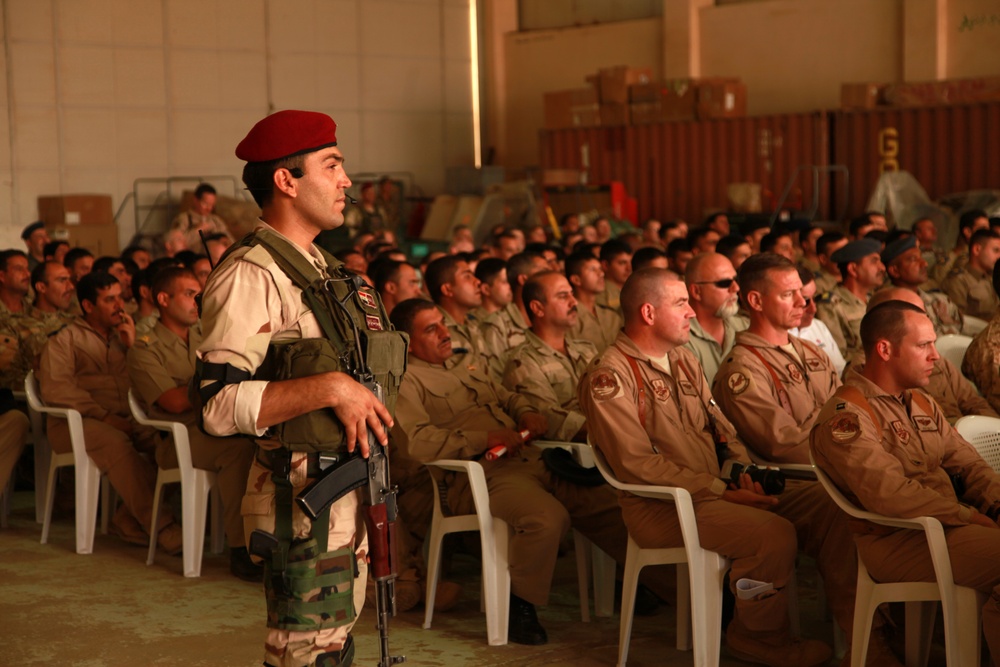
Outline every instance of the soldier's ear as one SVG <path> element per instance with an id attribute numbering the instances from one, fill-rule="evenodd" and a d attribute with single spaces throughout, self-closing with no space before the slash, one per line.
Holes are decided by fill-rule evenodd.
<path id="1" fill-rule="evenodd" d="M 272 178 L 276 189 L 284 193 L 289 196 L 295 196 L 297 192 L 297 182 L 288 169 L 280 168 L 273 173 Z"/>
<path id="2" fill-rule="evenodd" d="M 568 279 L 572 286 L 575 288 L 580 286 L 581 282 L 580 276 L 576 275 L 572 275 L 568 277 Z M 574 293 L 576 291 L 574 288 Z"/>
<path id="3" fill-rule="evenodd" d="M 892 343 L 886 339 L 880 339 L 876 344 L 875 351 L 882 360 L 887 361 L 892 355 Z"/>
<path id="4" fill-rule="evenodd" d="M 443 283 L 440 287 L 441 294 L 446 297 L 450 298 L 454 296 L 454 286 L 449 283 Z"/>
<path id="5" fill-rule="evenodd" d="M 155 300 L 158 306 L 165 308 L 168 306 L 169 295 L 165 291 L 161 291 L 156 294 Z"/>
<path id="6" fill-rule="evenodd" d="M 542 303 L 536 299 L 531 301 L 528 305 L 528 307 L 535 316 L 537 318 L 544 317 L 544 307 Z"/>
<path id="7" fill-rule="evenodd" d="M 744 295 L 744 298 L 748 307 L 752 310 L 759 311 L 763 311 L 761 291 L 756 290 L 751 290 Z"/>

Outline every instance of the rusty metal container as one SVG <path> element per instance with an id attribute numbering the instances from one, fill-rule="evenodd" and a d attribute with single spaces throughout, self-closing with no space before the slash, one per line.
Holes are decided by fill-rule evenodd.
<path id="1" fill-rule="evenodd" d="M 873 188 L 882 173 L 893 170 L 909 171 L 934 200 L 952 193 L 975 189 L 1000 188 L 1000 102 L 978 104 L 921 108 L 883 108 L 867 111 L 842 111 L 832 114 L 832 161 L 847 165 L 850 171 L 850 208 L 852 215 L 863 212 Z"/>
<path id="2" fill-rule="evenodd" d="M 826 112 L 687 122 L 669 122 L 623 127 L 542 131 L 541 136 L 541 166 L 545 169 L 577 169 L 587 171 L 589 183 L 623 182 L 630 196 L 638 199 L 639 220 L 655 217 L 664 220 L 680 217 L 696 224 L 711 210 L 727 208 L 726 190 L 729 183 L 758 183 L 763 187 L 765 212 L 781 193 L 787 182 L 800 165 L 826 166 L 829 162 L 829 132 Z M 803 175 L 793 191 L 792 204 L 812 201 L 812 180 Z M 829 215 L 828 180 L 821 179 L 819 217 Z"/>

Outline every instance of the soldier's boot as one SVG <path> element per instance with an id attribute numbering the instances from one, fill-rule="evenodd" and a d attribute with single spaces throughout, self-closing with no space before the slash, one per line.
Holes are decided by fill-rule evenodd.
<path id="1" fill-rule="evenodd" d="M 734 620 L 727 630 L 726 644 L 732 656 L 751 663 L 766 665 L 770 667 L 816 667 L 827 662 L 833 653 L 830 647 L 821 641 L 793 638 L 787 632 L 776 635 L 752 634 L 742 630 L 739 623 Z"/>
<path id="2" fill-rule="evenodd" d="M 262 580 L 264 570 L 263 566 L 253 563 L 249 555 L 248 550 L 244 547 L 236 547 L 230 549 L 230 572 L 239 579 L 259 584 Z"/>
<path id="3" fill-rule="evenodd" d="M 168 524 L 158 532 L 157 543 L 159 547 L 166 553 L 173 556 L 181 555 L 183 548 L 183 532 L 180 525 L 172 522 Z"/>
<path id="4" fill-rule="evenodd" d="M 145 529 L 134 517 L 122 503 L 117 509 L 110 522 L 109 529 L 109 533 L 117 537 L 130 544 L 147 547 L 149 543 L 149 537 Z"/>

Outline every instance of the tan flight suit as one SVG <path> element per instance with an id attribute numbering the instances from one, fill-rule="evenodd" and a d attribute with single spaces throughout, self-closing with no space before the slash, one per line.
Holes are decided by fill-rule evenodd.
<path id="1" fill-rule="evenodd" d="M 512 302 L 487 317 L 480 325 L 481 331 L 487 347 L 495 355 L 487 360 L 488 368 L 492 377 L 498 382 L 502 377 L 505 364 L 510 351 L 525 341 L 525 333 L 529 327 L 517 306 Z"/>
<path id="2" fill-rule="evenodd" d="M 986 510 L 1000 500 L 1000 477 L 948 423 L 934 401 L 926 400 L 929 412 L 913 396 L 919 389 L 906 391 L 901 395 L 890 395 L 855 371 L 849 371 L 844 386 L 859 389 L 880 423 L 875 424 L 867 409 L 836 395 L 825 406 L 812 433 L 811 445 L 817 464 L 848 498 L 864 509 L 891 517 L 932 516 L 944 525 L 955 583 L 992 594 L 983 608 L 983 632 L 993 657 L 1000 654 L 1000 530 L 969 524 L 971 513 Z M 935 577 L 923 531 L 892 528 L 851 519 L 850 524 L 858 550 L 873 578 L 879 581 L 935 581 Z M 949 475 L 961 474 L 967 490 L 961 499 L 956 497 Z"/>
<path id="3" fill-rule="evenodd" d="M 748 321 L 744 318 L 737 316 L 723 319 L 724 329 L 723 344 L 720 346 L 714 337 L 706 333 L 699 321 L 695 317 L 688 320 L 690 324 L 690 335 L 689 340 L 684 346 L 695 355 L 703 369 L 709 385 L 713 383 L 715 377 L 723 360 L 732 348 L 737 333 L 745 329 L 748 325 Z"/>
<path id="4" fill-rule="evenodd" d="M 30 424 L 27 415 L 16 409 L 11 409 L 0 415 L 0 490 L 6 489 L 11 475 L 24 448 Z"/>
<path id="5" fill-rule="evenodd" d="M 303 300 L 301 291 L 275 262 L 263 246 L 236 249 L 211 274 L 203 296 L 203 340 L 197 355 L 204 361 L 232 366 L 253 373 L 262 364 L 270 341 L 320 338 L 324 335 L 315 316 Z M 205 428 L 216 435 L 254 434 L 260 450 L 277 449 L 280 442 L 266 437 L 267 430 L 256 428 L 261 398 L 268 381 L 250 380 L 226 385 L 206 403 L 203 412 Z M 265 643 L 266 659 L 270 664 L 297 667 L 312 664 L 318 655 L 343 649 L 352 624 L 311 632 L 297 632 L 268 628 Z M 359 576 L 354 579 L 354 605 L 357 612 L 362 609 L 367 581 L 367 538 L 363 522 L 359 520 L 360 493 L 356 491 L 347 494 L 331 506 L 328 551 L 349 547 L 355 550 Z M 242 508 L 246 536 L 257 528 L 273 533 L 275 525 L 274 485 L 270 470 L 256 457 L 252 464 Z M 312 482 L 307 476 L 305 453 L 293 453 L 290 478 L 294 495 Z M 292 513 L 293 538 L 307 538 L 311 531 L 311 523 L 296 505 Z M 308 253 L 301 253 L 319 270 L 326 273 L 326 262 L 314 245 Z M 260 221 L 257 226 L 279 233 Z"/>
<path id="6" fill-rule="evenodd" d="M 734 425 L 745 443 L 757 454 L 774 463 L 809 463 L 806 447 L 809 430 L 823 405 L 840 383 L 829 357 L 814 344 L 792 336 L 788 337 L 799 358 L 747 331 L 736 334 L 734 346 L 719 370 L 712 391 L 722 410 Z M 788 398 L 786 408 L 782 403 L 770 370 L 776 374 Z M 769 370 L 748 347 L 761 354 L 770 366 Z"/>
<path id="7" fill-rule="evenodd" d="M 600 353 L 615 341 L 623 324 L 623 320 L 619 310 L 596 302 L 594 313 L 582 304 L 578 305 L 578 321 L 567 333 L 567 337 L 580 340 L 586 340 L 592 343 Z"/>
<path id="8" fill-rule="evenodd" d="M 712 392 L 726 417 L 733 423 L 745 445 L 771 463 L 808 463 L 809 433 L 822 407 L 841 383 L 827 354 L 807 341 L 790 336 L 790 342 L 798 357 L 756 335 L 745 331 L 737 334 L 735 346 L 716 377 Z M 815 559 L 823 580 L 831 610 L 847 637 L 851 635 L 857 572 L 855 555 L 845 545 L 849 543 L 849 532 L 845 516 L 816 481 L 789 480 L 776 511 L 796 526 L 799 548 Z M 787 396 L 783 403 L 771 374 L 772 369 Z M 747 346 L 757 351 L 770 366 L 769 370 Z"/>
<path id="9" fill-rule="evenodd" d="M 129 386 L 126 364 L 126 349 L 114 331 L 107 340 L 81 317 L 49 339 L 42 352 L 38 380 L 42 400 L 50 406 L 76 409 L 81 413 L 87 454 L 102 471 L 106 474 L 128 510 L 145 530 L 149 530 L 156 474 L 155 466 L 140 453 L 154 453 L 158 439 L 154 430 L 142 427 L 132 420 L 127 401 Z M 54 452 L 67 453 L 72 450 L 68 422 L 61 418 L 49 417 L 47 423 L 47 437 Z M 132 433 L 128 434 L 101 420 L 112 414 L 131 421 Z M 157 527 L 158 532 L 173 520 L 169 511 L 160 511 Z"/>
<path id="10" fill-rule="evenodd" d="M 591 443 L 601 451 L 618 479 L 625 483 L 674 486 L 688 490 L 693 498 L 701 546 L 732 560 L 731 587 L 742 577 L 772 583 L 779 593 L 761 600 L 737 600 L 735 621 L 745 633 L 780 634 L 788 625 L 787 597 L 784 588 L 794 570 L 796 549 L 795 526 L 775 513 L 721 500 L 727 485 L 720 478 L 720 462 L 708 414 L 711 410 L 720 433 L 729 441 L 722 457 L 747 464 L 749 459 L 733 428 L 716 406 L 709 406 L 710 390 L 694 355 L 682 347 L 669 352 L 669 371 L 644 354 L 623 332 L 614 344 L 593 361 L 578 386 L 581 409 L 586 416 Z M 684 544 L 673 503 L 619 493 L 619 502 L 629 534 L 642 548 L 673 548 Z M 644 422 L 640 416 L 638 385 L 626 355 L 634 357 L 644 388 Z"/>
<path id="11" fill-rule="evenodd" d="M 963 314 L 985 320 L 989 320 L 997 313 L 1000 306 L 1000 300 L 993 288 L 992 281 L 992 276 L 968 266 L 964 270 L 950 274 L 942 283 L 942 288 Z"/>
<path id="12" fill-rule="evenodd" d="M 187 387 L 195 371 L 196 351 L 202 339 L 200 323 L 190 328 L 187 342 L 159 322 L 149 333 L 139 337 L 127 356 L 128 374 L 134 392 L 153 419 L 182 422 L 187 426 L 192 462 L 195 467 L 217 473 L 217 482 L 222 500 L 227 537 L 231 548 L 241 547 L 246 543 L 241 508 L 254 451 L 254 444 L 247 438 L 215 438 L 198 429 L 196 412 L 192 409 L 180 414 L 164 411 L 157 402 L 164 393 L 178 387 Z M 156 458 L 159 466 L 165 469 L 176 468 L 178 464 L 173 438 L 164 438 L 157 446 Z"/>
<path id="13" fill-rule="evenodd" d="M 924 304 L 924 308 L 934 327 L 936 334 L 940 336 L 951 334 L 961 334 L 963 323 L 962 314 L 955 303 L 943 292 L 939 290 L 928 291 L 923 289 L 918 289 L 917 292 Z"/>
<path id="14" fill-rule="evenodd" d="M 947 359 L 940 357 L 934 364 L 930 379 L 925 391 L 934 398 L 948 422 L 953 425 L 960 418 L 967 415 L 977 415 L 993 417 L 1000 417 L 988 400 L 979 394 L 971 382 L 963 376 L 955 366 Z M 844 371 L 844 380 L 852 368 L 862 369 L 866 360 L 863 351 L 851 361 Z"/>
<path id="15" fill-rule="evenodd" d="M 966 351 L 962 366 L 962 373 L 973 382 L 994 410 L 1000 411 L 1000 312 L 991 319 L 985 329 L 976 335 Z"/>
<path id="16" fill-rule="evenodd" d="M 408 436 L 399 453 L 405 458 L 427 463 L 439 459 L 477 459 L 483 466 L 489 490 L 491 513 L 509 524 L 513 531 L 509 544 L 511 592 L 534 605 L 547 604 L 561 537 L 573 526 L 615 559 L 623 563 L 628 537 L 610 487 L 583 487 L 559 478 L 547 470 L 537 449 L 527 445 L 516 455 L 508 455 L 491 462 L 482 457 L 488 448 L 488 432 L 500 429 L 516 429 L 519 417 L 537 409 L 528 399 L 506 390 L 479 369 L 470 370 L 461 364 L 449 370 L 411 356 L 397 401 L 397 422 Z M 474 511 L 467 476 L 450 473 L 444 475 L 448 504 L 457 514 Z"/>
<path id="17" fill-rule="evenodd" d="M 529 330 L 526 336 L 526 342 L 513 351 L 505 369 L 502 385 L 509 390 L 527 398 L 548 421 L 547 439 L 571 442 L 585 425 L 585 418 L 579 410 L 577 395 L 577 385 L 580 377 L 597 353 L 596 347 L 588 341 L 565 338 L 566 354 L 558 352 Z"/>
<path id="18" fill-rule="evenodd" d="M 829 293 L 829 297 L 825 297 L 817 301 L 817 316 L 826 324 L 845 359 L 851 358 L 857 350 L 862 349 L 860 334 L 860 323 L 866 313 L 867 304 L 842 285 L 839 285 Z"/>

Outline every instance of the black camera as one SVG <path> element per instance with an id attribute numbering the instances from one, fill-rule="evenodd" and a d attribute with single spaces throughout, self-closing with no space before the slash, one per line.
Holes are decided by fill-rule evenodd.
<path id="1" fill-rule="evenodd" d="M 786 480 L 784 473 L 778 469 L 762 467 L 752 464 L 746 465 L 729 459 L 722 467 L 722 480 L 733 483 L 739 487 L 741 474 L 748 474 L 753 482 L 760 483 L 765 494 L 770 496 L 779 495 L 785 490 Z"/>

